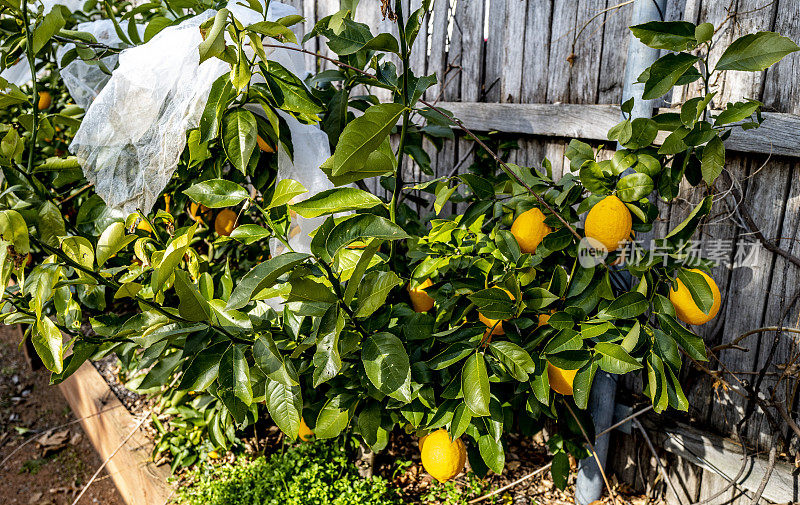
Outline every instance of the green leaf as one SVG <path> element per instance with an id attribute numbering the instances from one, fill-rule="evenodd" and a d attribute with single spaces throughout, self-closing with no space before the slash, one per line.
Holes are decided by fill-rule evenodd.
<path id="1" fill-rule="evenodd" d="M 724 125 L 738 122 L 748 118 L 754 113 L 763 105 L 760 101 L 753 100 L 726 104 L 726 109 L 715 117 L 715 126 Z"/>
<path id="2" fill-rule="evenodd" d="M 632 121 L 632 133 L 631 137 L 623 146 L 629 149 L 640 149 L 650 146 L 655 139 L 658 133 L 658 126 L 656 122 L 649 118 L 637 118 Z"/>
<path id="3" fill-rule="evenodd" d="M 63 338 L 61 332 L 49 318 L 45 316 L 39 319 L 31 332 L 31 340 L 36 351 L 45 367 L 52 372 L 58 374 L 63 371 L 63 348 L 62 344 Z"/>
<path id="4" fill-rule="evenodd" d="M 693 55 L 685 53 L 670 53 L 658 59 L 649 69 L 649 75 L 645 83 L 643 95 L 642 96 L 645 100 L 657 98 L 667 93 L 676 83 L 680 77 L 690 69 L 699 58 Z"/>
<path id="5" fill-rule="evenodd" d="M 505 463 L 505 456 L 502 443 L 490 435 L 482 435 L 478 440 L 478 446 L 481 457 L 488 467 L 493 471 L 499 475 L 502 474 Z"/>
<path id="6" fill-rule="evenodd" d="M 554 483 L 557 488 L 562 490 L 566 488 L 568 478 L 570 471 L 569 457 L 566 452 L 560 451 L 554 455 L 552 462 L 551 473 Z"/>
<path id="7" fill-rule="evenodd" d="M 383 203 L 381 199 L 374 195 L 365 191 L 355 188 L 343 187 L 323 191 L 307 199 L 290 206 L 290 208 L 305 218 L 313 218 L 318 216 L 363 209 L 368 209 L 374 207 Z"/>
<path id="8" fill-rule="evenodd" d="M 762 71 L 781 60 L 785 56 L 800 49 L 795 42 L 774 32 L 757 32 L 759 33 L 745 35 L 737 39 L 727 48 L 718 61 L 715 70 Z"/>
<path id="9" fill-rule="evenodd" d="M 699 25 L 695 28 L 695 38 L 698 44 L 701 44 L 709 41 L 712 39 L 714 32 L 714 27 L 712 23 L 705 22 Z"/>
<path id="10" fill-rule="evenodd" d="M 98 267 L 102 267 L 108 259 L 116 254 L 139 237 L 133 234 L 126 236 L 124 223 L 118 221 L 113 223 L 106 228 L 98 239 L 96 256 Z"/>
<path id="11" fill-rule="evenodd" d="M 279 63 L 273 60 L 268 60 L 262 67 L 267 86 L 277 107 L 284 110 L 301 114 L 309 114 L 314 115 L 322 113 L 324 109 L 323 105 L 311 93 L 306 87 L 302 80 L 293 74 Z"/>
<path id="12" fill-rule="evenodd" d="M 354 317 L 363 318 L 371 316 L 372 314 L 386 303 L 386 299 L 392 289 L 401 284 L 402 280 L 393 272 L 377 271 L 373 271 L 366 274 L 358 287 L 358 302 L 356 310 L 354 312 Z"/>
<path id="13" fill-rule="evenodd" d="M 220 362 L 223 355 L 231 346 L 230 342 L 224 341 L 213 345 L 205 349 L 203 349 L 193 358 L 184 372 L 178 389 L 198 391 L 204 391 L 218 378 Z"/>
<path id="14" fill-rule="evenodd" d="M 700 220 L 710 212 L 713 200 L 713 196 L 709 195 L 702 200 L 692 211 L 687 218 L 669 233 L 665 238 L 670 240 L 670 242 L 677 243 L 688 240 L 694 232 Z"/>
<path id="15" fill-rule="evenodd" d="M 653 21 L 633 26 L 630 27 L 631 32 L 644 44 L 657 49 L 666 49 L 672 51 L 681 51 L 692 48 L 697 44 L 696 34 L 696 28 L 693 23 L 682 21 L 671 21 L 667 22 L 657 21 Z"/>
<path id="16" fill-rule="evenodd" d="M 598 366 L 598 361 L 593 359 L 579 369 L 573 381 L 573 396 L 577 406 L 582 409 L 586 409 L 590 396 L 591 388 Z"/>
<path id="17" fill-rule="evenodd" d="M 226 154 L 232 165 L 236 168 L 243 174 L 247 174 L 246 170 L 255 147 L 256 147 L 257 125 L 255 117 L 250 111 L 240 108 L 229 111 L 223 118 L 222 130 L 223 138 L 223 144 Z"/>
<path id="18" fill-rule="evenodd" d="M 680 269 L 678 273 L 678 278 L 686 287 L 689 291 L 694 302 L 703 313 L 708 314 L 713 306 L 714 302 L 714 297 L 711 288 L 703 275 L 686 269 Z"/>
<path id="19" fill-rule="evenodd" d="M 497 287 L 493 287 L 479 291 L 468 296 L 469 300 L 475 304 L 481 314 L 488 318 L 499 320 L 512 318 L 516 315 L 515 310 L 515 303 L 505 291 Z"/>
<path id="20" fill-rule="evenodd" d="M 212 27 L 205 35 L 203 42 L 198 46 L 200 62 L 201 63 L 210 58 L 221 55 L 225 49 L 225 33 L 224 29 L 227 23 L 227 19 L 230 12 L 225 8 L 218 11 L 214 18 Z"/>
<path id="21" fill-rule="evenodd" d="M 650 305 L 645 296 L 637 292 L 629 292 L 621 295 L 617 298 L 605 309 L 600 313 L 613 319 L 632 319 L 644 313 Z"/>
<path id="22" fill-rule="evenodd" d="M 210 208 L 220 208 L 233 206 L 239 204 L 249 196 L 246 190 L 238 184 L 224 179 L 210 179 L 193 185 L 183 192 L 185 194 L 195 202 Z"/>
<path id="23" fill-rule="evenodd" d="M 174 287 L 179 298 L 178 310 L 181 317 L 193 322 L 204 321 L 210 320 L 211 314 L 211 310 L 207 299 L 203 297 L 197 287 L 191 281 L 187 273 L 182 270 L 178 269 L 174 271 L 175 275 Z"/>
<path id="24" fill-rule="evenodd" d="M 32 51 L 34 55 L 40 52 L 50 39 L 64 27 L 66 23 L 64 19 L 60 8 L 54 8 L 43 17 L 42 22 L 37 25 L 33 31 L 32 36 Z"/>
<path id="25" fill-rule="evenodd" d="M 411 402 L 411 374 L 409 357 L 400 339 L 387 331 L 368 336 L 363 342 L 361 356 L 365 371 L 372 384 L 381 392 L 400 401 L 407 403 Z"/>
<path id="26" fill-rule="evenodd" d="M 527 382 L 529 377 L 528 374 L 535 372 L 535 365 L 528 352 L 516 344 L 508 341 L 494 341 L 490 343 L 489 348 L 492 353 L 505 367 L 514 378 L 521 382 Z"/>
<path id="27" fill-rule="evenodd" d="M 294 386 L 299 385 L 299 378 L 297 372 L 291 362 L 287 362 L 280 353 L 271 337 L 267 334 L 262 334 L 256 340 L 253 345 L 253 355 L 256 365 L 271 379 L 287 386 Z"/>
<path id="28" fill-rule="evenodd" d="M 654 183 L 650 176 L 644 173 L 634 173 L 623 177 L 617 182 L 617 196 L 624 202 L 634 202 L 646 197 L 654 190 Z"/>
<path id="29" fill-rule="evenodd" d="M 461 382 L 461 388 L 465 403 L 473 414 L 477 416 L 489 416 L 490 387 L 486 365 L 483 354 L 475 352 L 467 358 L 462 369 Z"/>
<path id="30" fill-rule="evenodd" d="M 350 305 L 360 285 L 363 275 L 372 262 L 372 260 L 383 242 L 376 239 L 371 241 L 367 247 L 362 251 L 358 261 L 351 274 L 347 283 L 344 295 L 343 300 L 346 305 Z"/>
<path id="31" fill-rule="evenodd" d="M 340 135 L 333 157 L 332 175 L 336 176 L 349 172 L 358 171 L 366 164 L 369 154 L 375 151 L 383 142 L 397 122 L 405 109 L 404 105 L 392 103 L 386 103 L 373 106 L 367 109 L 363 115 L 348 123 Z"/>
<path id="32" fill-rule="evenodd" d="M 181 350 L 160 356 L 156 363 L 146 374 L 137 387 L 138 390 L 146 390 L 155 388 L 166 385 L 169 383 L 175 371 L 183 360 L 183 353 Z"/>
<path id="33" fill-rule="evenodd" d="M 239 309 L 247 305 L 255 294 L 264 289 L 273 286 L 280 276 L 289 271 L 308 259 L 310 255 L 304 253 L 288 252 L 272 258 L 255 266 L 240 280 L 231 294 L 226 306 L 227 309 Z"/>
<path id="34" fill-rule="evenodd" d="M 687 353 L 693 358 L 699 361 L 707 361 L 705 342 L 699 337 L 684 327 L 677 321 L 673 315 L 658 313 L 656 315 L 662 330 L 670 334 Z"/>
<path id="35" fill-rule="evenodd" d="M 599 367 L 605 371 L 614 374 L 625 374 L 635 370 L 641 369 L 642 365 L 634 358 L 620 345 L 608 342 L 600 342 L 595 345 L 595 349 L 602 357 L 598 362 Z"/>
<path id="36" fill-rule="evenodd" d="M 244 352 L 244 345 L 236 344 L 229 347 L 229 349 L 222 355 L 219 368 L 218 384 L 219 384 L 218 390 L 221 396 L 224 392 L 232 392 L 234 396 L 248 406 L 252 403 L 253 399 L 249 369 Z"/>
<path id="37" fill-rule="evenodd" d="M 39 231 L 40 239 L 46 244 L 53 246 L 58 246 L 58 238 L 66 235 L 66 228 L 64 220 L 58 207 L 49 201 L 45 201 L 40 207 L 37 218 L 37 230 Z"/>
<path id="38" fill-rule="evenodd" d="M 721 174 L 725 161 L 725 148 L 721 139 L 716 135 L 703 149 L 701 164 L 701 169 L 704 181 L 711 186 L 717 177 Z"/>
<path id="39" fill-rule="evenodd" d="M 249 223 L 240 225 L 231 232 L 230 237 L 246 245 L 249 245 L 259 241 L 272 235 L 270 231 L 256 224 Z"/>
<path id="40" fill-rule="evenodd" d="M 161 260 L 157 266 L 151 280 L 151 284 L 155 292 L 160 291 L 177 266 L 181 262 L 192 239 L 197 226 L 196 223 L 180 234 L 173 238 L 165 250 Z M 100 263 L 101 252 L 99 242 L 98 245 L 98 263 Z"/>
<path id="41" fill-rule="evenodd" d="M 252 24 L 246 27 L 246 31 L 251 31 L 267 37 L 284 40 L 291 43 L 298 43 L 295 34 L 288 27 L 281 23 L 267 20 Z"/>
<path id="42" fill-rule="evenodd" d="M 314 429 L 314 433 L 318 439 L 324 439 L 337 437 L 348 425 L 350 418 L 349 409 L 341 407 L 341 400 L 337 397 L 327 402 L 319 412 Z"/>
<path id="43" fill-rule="evenodd" d="M 199 128 L 201 135 L 200 142 L 207 142 L 217 137 L 220 126 L 220 119 L 225 110 L 227 109 L 236 94 L 228 76 L 222 74 L 213 84 L 209 93 L 208 100 L 205 107 L 199 122 Z"/>
<path id="44" fill-rule="evenodd" d="M 24 219 L 20 213 L 14 210 L 8 209 L 0 210 L 0 234 L 3 240 L 10 242 L 13 246 L 17 254 L 25 255 L 30 252 L 28 227 Z"/>
<path id="45" fill-rule="evenodd" d="M 77 236 L 71 236 L 62 240 L 61 245 L 62 249 L 68 257 L 83 267 L 90 270 L 94 268 L 94 260 L 95 258 L 93 246 L 89 240 L 83 237 Z"/>
<path id="46" fill-rule="evenodd" d="M 332 257 L 343 247 L 356 240 L 362 240 L 370 238 L 376 238 L 384 240 L 397 240 L 409 237 L 401 227 L 385 218 L 370 214 L 359 214 L 342 221 L 333 228 L 326 238 L 325 247 L 328 254 Z"/>
<path id="47" fill-rule="evenodd" d="M 314 365 L 313 384 L 315 388 L 333 378 L 338 374 L 342 367 L 342 362 L 339 350 L 339 338 L 344 325 L 344 319 L 337 305 L 331 305 L 322 316 L 317 335 L 317 347 L 312 359 Z"/>
<path id="48" fill-rule="evenodd" d="M 271 417 L 275 423 L 292 441 L 296 439 L 299 431 L 303 404 L 300 385 L 288 386 L 278 381 L 272 380 L 268 376 L 266 386 L 266 405 Z"/>
<path id="49" fill-rule="evenodd" d="M 282 179 L 277 183 L 271 200 L 266 209 L 270 209 L 289 203 L 295 197 L 305 193 L 308 191 L 301 183 L 291 179 Z"/>

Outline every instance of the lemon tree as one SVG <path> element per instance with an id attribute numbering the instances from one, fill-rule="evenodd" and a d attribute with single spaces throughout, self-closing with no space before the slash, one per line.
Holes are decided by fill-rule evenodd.
<path id="1" fill-rule="evenodd" d="M 537 433 L 547 419 L 557 419 L 558 431 L 550 440 L 557 484 L 564 485 L 568 454 L 586 456 L 579 424 L 592 430 L 585 410 L 596 372 L 640 373 L 656 411 L 689 408 L 679 379 L 683 353 L 698 361 L 706 359 L 705 343 L 680 321 L 698 325 L 714 316 L 721 300 L 705 261 L 691 262 L 689 238 L 712 207 L 714 181 L 725 167 L 725 140 L 733 129 L 758 127 L 761 104 L 753 100 L 729 104 L 719 113 L 710 112 L 715 71 L 761 71 L 798 48 L 792 41 L 765 31 L 733 41 L 712 70 L 708 58 L 713 28 L 686 22 L 648 23 L 630 28 L 636 38 L 667 53 L 639 77 L 647 98 L 657 98 L 676 86 L 700 80 L 707 91 L 676 110 L 647 118 L 629 118 L 632 102 L 621 105 L 625 118 L 608 132 L 609 141 L 621 144 L 611 160 L 599 159 L 597 147 L 574 139 L 569 145 L 570 172 L 556 179 L 547 160 L 532 167 L 507 163 L 482 137 L 466 132 L 479 146 L 479 161 L 466 174 L 435 178 L 424 145 L 440 145 L 462 126 L 456 117 L 421 98 L 438 76 L 413 74 L 408 58 L 431 4 L 409 13 L 390 3 L 385 6 L 399 34 L 375 33 L 353 17 L 359 2 L 343 2 L 342 10 L 320 20 L 306 37 L 320 37 L 331 51 L 334 68 L 302 79 L 268 57 L 271 46 L 294 41 L 298 15 L 267 22 L 265 4 L 248 2 L 265 20 L 248 26 L 222 8 L 201 25 L 200 60 L 219 60 L 230 68 L 212 85 L 199 127 L 186 132 L 187 147 L 153 211 L 119 216 L 96 194 L 66 146 L 84 116 L 59 90 L 55 49 L 71 43 L 64 58 L 97 63 L 114 50 L 73 29 L 88 16 L 113 18 L 124 47 L 145 44 L 161 30 L 212 7 L 211 1 L 153 2 L 137 7 L 92 2 L 86 13 L 57 6 L 47 13 L 7 0 L 0 2 L 2 66 L 26 57 L 34 70 L 32 83 L 19 87 L 0 80 L 0 167 L 4 176 L 0 205 L 0 277 L 4 323 L 25 323 L 26 335 L 58 383 L 87 359 L 115 352 L 132 389 L 158 395 L 161 412 L 173 415 L 173 428 L 159 424 L 159 450 L 172 451 L 175 466 L 193 462 L 198 450 L 228 447 L 242 430 L 268 415 L 289 439 L 330 438 L 352 432 L 374 450 L 382 450 L 394 428 L 425 435 L 422 451 L 427 470 L 442 481 L 457 474 L 468 457 L 474 470 L 503 472 L 506 432 Z M 335 187 L 313 194 L 295 180 L 278 178 L 278 155 L 294 156 L 305 146 L 292 144 L 285 117 L 322 128 L 334 153 L 318 170 Z M 684 180 L 708 194 L 687 219 L 651 245 L 631 243 L 635 234 L 651 231 L 659 210 L 650 198 L 675 199 Z M 321 218 L 307 248 L 293 248 L 296 217 Z M 433 179 L 415 186 L 404 180 L 402 169 L 409 159 Z M 47 76 L 54 103 L 39 111 L 42 74 Z M 362 181 L 377 177 L 390 196 L 374 196 Z M 392 100 L 381 103 L 375 89 L 389 90 Z M 463 203 L 464 213 L 447 213 L 451 202 Z"/>

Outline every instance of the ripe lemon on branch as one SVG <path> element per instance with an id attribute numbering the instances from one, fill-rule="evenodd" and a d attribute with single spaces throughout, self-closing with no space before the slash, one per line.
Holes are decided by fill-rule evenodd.
<path id="1" fill-rule="evenodd" d="M 573 385 L 577 370 L 565 370 L 548 363 L 547 368 L 549 382 L 551 389 L 563 395 L 569 396 L 573 396 Z"/>
<path id="2" fill-rule="evenodd" d="M 706 323 L 715 317 L 720 309 L 721 301 L 721 295 L 718 287 L 714 280 L 704 272 L 698 269 L 690 269 L 689 271 L 702 275 L 706 280 L 711 290 L 713 297 L 713 303 L 710 312 L 706 313 L 701 310 L 694 301 L 688 288 L 679 278 L 677 281 L 677 289 L 670 289 L 669 298 L 675 308 L 678 318 L 685 323 L 695 325 L 701 325 Z"/>
<path id="3" fill-rule="evenodd" d="M 422 464 L 426 471 L 439 482 L 444 483 L 459 474 L 464 468 L 466 461 L 466 450 L 463 442 L 459 437 L 451 441 L 449 434 L 445 429 L 440 429 L 421 438 L 419 442 Z"/>
<path id="4" fill-rule="evenodd" d="M 523 253 L 534 253 L 536 249 L 546 235 L 550 233 L 552 229 L 544 223 L 545 216 L 539 208 L 533 208 L 519 215 L 514 221 L 511 227 L 511 233 L 516 239 Z"/>
<path id="5" fill-rule="evenodd" d="M 52 96 L 49 91 L 39 91 L 38 94 L 39 98 L 37 102 L 37 106 L 38 110 L 44 110 L 50 107 L 52 103 Z"/>
<path id="6" fill-rule="evenodd" d="M 410 283 L 408 289 L 410 299 L 415 312 L 426 312 L 432 308 L 434 304 L 434 300 L 426 293 L 425 289 L 433 285 L 432 279 L 426 279 L 425 281 L 412 288 Z"/>
<path id="7" fill-rule="evenodd" d="M 229 209 L 224 209 L 219 212 L 215 219 L 214 225 L 216 233 L 221 236 L 229 236 L 236 227 L 237 214 L 233 211 Z"/>
<path id="8" fill-rule="evenodd" d="M 608 252 L 616 251 L 626 241 L 630 238 L 632 227 L 632 217 L 630 212 L 622 201 L 616 195 L 611 195 L 604 198 L 592 207 L 588 213 L 585 222 L 585 234 L 587 238 L 595 239 L 604 245 Z"/>

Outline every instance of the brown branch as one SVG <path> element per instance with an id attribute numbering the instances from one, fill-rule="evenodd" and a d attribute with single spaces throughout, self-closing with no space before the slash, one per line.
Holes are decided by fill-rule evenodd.
<path id="1" fill-rule="evenodd" d="M 757 505 L 759 502 L 770 479 L 776 464 L 778 434 L 776 432 L 773 436 L 770 446 L 768 465 L 759 486 L 750 502 L 750 505 Z"/>
<path id="2" fill-rule="evenodd" d="M 780 332 L 784 331 L 792 333 L 800 334 L 800 329 L 774 326 L 764 327 L 751 330 L 741 335 L 731 342 L 727 344 L 721 344 L 710 349 L 715 352 L 731 348 L 735 348 L 739 350 L 748 350 L 744 348 L 739 347 L 736 345 L 747 337 L 757 333 L 772 331 Z"/>
<path id="3" fill-rule="evenodd" d="M 669 486 L 675 495 L 675 498 L 680 505 L 683 504 L 677 489 L 668 474 L 649 436 L 639 420 L 635 418 L 632 423 L 641 433 L 646 442 L 651 453 L 656 460 L 657 465 L 662 476 Z"/>

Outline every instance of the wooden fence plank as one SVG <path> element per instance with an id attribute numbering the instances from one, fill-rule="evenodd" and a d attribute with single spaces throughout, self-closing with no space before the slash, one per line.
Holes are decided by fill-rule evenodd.
<path id="1" fill-rule="evenodd" d="M 597 95 L 602 53 L 604 43 L 605 13 L 600 13 L 606 8 L 606 0 L 578 0 L 574 32 L 568 38 L 572 39 L 569 63 L 570 67 L 569 103 L 597 103 Z"/>
<path id="2" fill-rule="evenodd" d="M 625 63 L 627 59 L 628 43 L 630 36 L 629 27 L 633 10 L 633 4 L 628 4 L 608 11 L 605 15 L 605 25 L 602 51 L 599 68 L 598 90 L 596 103 L 604 104 L 615 103 L 621 103 L 623 83 L 621 78 L 625 73 Z M 614 7 L 618 2 L 614 0 L 609 0 L 608 7 Z"/>
<path id="3" fill-rule="evenodd" d="M 455 114 L 468 128 L 480 131 L 496 130 L 513 133 L 607 141 L 606 132 L 620 120 L 620 107 L 613 105 L 573 104 L 511 104 L 444 102 L 439 105 Z M 725 146 L 731 151 L 800 157 L 800 144 L 796 141 L 800 134 L 800 116 L 786 113 L 764 113 L 764 122 L 760 128 L 743 132 L 739 129 L 734 130 Z M 657 142 L 663 141 L 663 131 Z"/>
<path id="4" fill-rule="evenodd" d="M 58 386 L 67 400 L 76 417 L 80 418 L 85 433 L 92 443 L 102 460 L 109 458 L 131 432 L 137 423 L 133 416 L 129 413 L 110 389 L 108 385 L 91 363 L 86 362 L 70 377 Z M 125 502 L 129 505 L 161 505 L 167 502 L 172 492 L 167 483 L 169 472 L 166 467 L 156 467 L 150 459 L 153 448 L 152 443 L 142 430 L 138 429 L 134 434 L 114 456 L 109 459 L 106 468 Z"/>
<path id="5" fill-rule="evenodd" d="M 543 103 L 547 101 L 547 91 L 549 75 L 548 71 L 550 58 L 550 41 L 552 30 L 552 6 L 550 0 L 532 0 L 528 3 L 523 58 L 522 62 L 516 62 L 523 69 L 522 91 L 521 102 L 528 103 Z M 516 63 L 508 60 L 504 65 L 513 65 Z"/>
<path id="6" fill-rule="evenodd" d="M 644 423 L 653 439 L 663 448 L 688 460 L 711 473 L 721 477 L 723 481 L 729 482 L 736 476 L 744 460 L 741 447 L 733 441 L 701 431 L 684 424 L 678 423 L 669 426 L 662 421 L 655 423 L 645 420 Z M 792 466 L 783 462 L 778 462 L 765 490 L 763 497 L 776 503 L 796 502 L 800 496 L 800 477 L 794 474 Z M 767 467 L 767 461 L 748 452 L 745 472 L 737 482 L 737 488 L 752 491 L 758 487 Z M 700 500 L 713 494 L 709 488 L 701 492 Z"/>
<path id="7" fill-rule="evenodd" d="M 573 0 L 554 0 L 552 10 L 549 49 L 550 49 L 549 60 L 547 94 L 547 102 L 568 102 L 570 95 L 570 83 L 572 59 L 572 39 L 575 34 L 575 23 L 577 12 L 577 2 Z M 545 69 L 539 69 L 541 73 Z"/>

